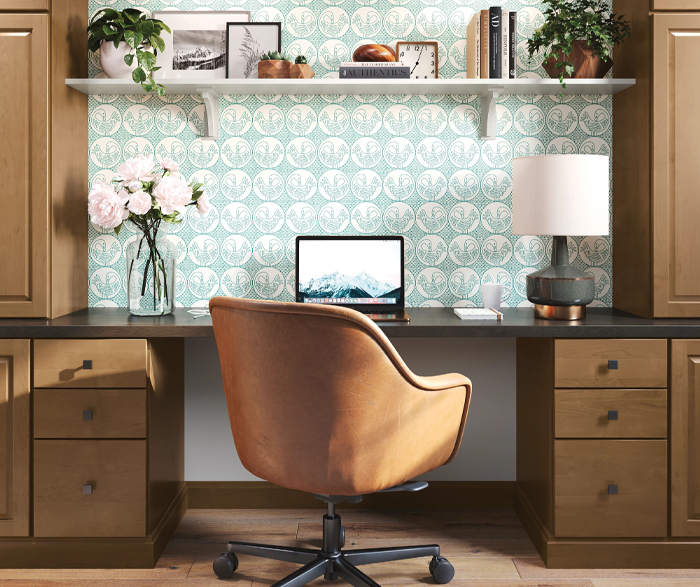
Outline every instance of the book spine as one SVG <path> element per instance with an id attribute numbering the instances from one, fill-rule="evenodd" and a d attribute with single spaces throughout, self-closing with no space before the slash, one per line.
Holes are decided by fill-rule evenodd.
<path id="1" fill-rule="evenodd" d="M 480 49 L 481 53 L 481 58 L 480 62 L 481 68 L 481 73 L 480 77 L 483 79 L 489 79 L 489 9 L 481 10 L 480 24 L 481 30 L 481 45 Z"/>
<path id="2" fill-rule="evenodd" d="M 481 78 L 481 20 L 480 13 L 476 13 L 474 17 L 475 21 L 475 36 L 476 46 L 475 55 L 476 69 L 475 78 Z"/>
<path id="3" fill-rule="evenodd" d="M 501 38 L 501 21 L 502 9 L 499 7 L 491 7 L 489 11 L 489 79 L 500 79 L 502 66 L 501 51 L 502 47 Z"/>
<path id="4" fill-rule="evenodd" d="M 379 67 L 384 68 L 405 67 L 409 67 L 402 62 L 398 61 L 396 62 L 341 62 L 340 65 L 342 67 Z"/>
<path id="5" fill-rule="evenodd" d="M 517 12 L 512 10 L 509 14 L 509 19 L 510 23 L 509 28 L 509 79 L 516 79 L 516 61 L 517 39 Z"/>
<path id="6" fill-rule="evenodd" d="M 381 79 L 410 79 L 410 67 L 406 66 L 393 68 L 371 67 L 345 67 L 341 66 L 339 70 L 339 79 L 366 79 L 370 78 Z"/>
<path id="7" fill-rule="evenodd" d="M 466 71 L 468 79 L 473 79 L 477 77 L 477 64 L 478 60 L 477 49 L 477 29 L 476 24 L 478 21 L 478 16 L 476 13 L 467 25 L 466 35 L 467 33 L 466 44 Z"/>
<path id="8" fill-rule="evenodd" d="M 509 42 L 510 44 L 509 35 L 509 11 L 503 8 L 501 18 L 501 28 L 502 26 L 501 35 L 502 56 L 501 79 L 509 79 Z"/>

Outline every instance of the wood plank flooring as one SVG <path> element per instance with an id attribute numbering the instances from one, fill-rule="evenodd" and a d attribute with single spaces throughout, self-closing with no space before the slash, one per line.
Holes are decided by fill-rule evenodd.
<path id="1" fill-rule="evenodd" d="M 515 514 L 512 510 L 438 512 L 416 511 L 339 511 L 346 529 L 346 549 L 437 542 L 455 568 L 455 579 L 449 584 L 453 587 L 700 587 L 700 570 L 549 570 L 545 568 Z M 268 587 L 298 567 L 292 564 L 242 556 L 238 572 L 229 581 L 219 581 L 212 573 L 212 560 L 225 549 L 226 542 L 232 539 L 315 548 L 320 548 L 322 509 L 309 510 L 189 510 L 155 569 L 104 570 L 100 569 L 18 570 L 0 568 L 0 587 L 204 587 Z M 394 587 L 429 586 L 434 584 L 429 574 L 427 558 L 362 567 L 379 584 Z M 326 581 L 318 580 L 311 585 L 324 585 Z M 345 583 L 340 581 L 334 584 L 340 587 Z"/>

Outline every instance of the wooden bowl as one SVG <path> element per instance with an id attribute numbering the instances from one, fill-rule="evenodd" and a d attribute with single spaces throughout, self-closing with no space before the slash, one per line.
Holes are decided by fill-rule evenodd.
<path id="1" fill-rule="evenodd" d="M 352 57 L 354 62 L 396 62 L 396 55 L 393 49 L 387 45 L 375 44 L 366 44 L 358 47 L 354 52 Z"/>
<path id="2" fill-rule="evenodd" d="M 290 69 L 290 73 L 289 77 L 293 79 L 310 79 L 314 77 L 314 73 L 311 67 L 307 64 L 292 64 Z"/>
<path id="3" fill-rule="evenodd" d="M 258 79 L 288 79 L 290 76 L 290 69 L 292 64 L 288 61 L 282 60 L 264 60 L 258 62 Z"/>

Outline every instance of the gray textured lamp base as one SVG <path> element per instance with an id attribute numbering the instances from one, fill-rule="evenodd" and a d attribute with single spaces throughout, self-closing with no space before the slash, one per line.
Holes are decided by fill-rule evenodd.
<path id="1" fill-rule="evenodd" d="M 566 237 L 560 236 L 554 236 L 552 252 L 552 262 L 550 266 L 540 271 L 528 275 L 526 279 L 528 300 L 535 304 L 535 317 L 555 320 L 580 320 L 585 318 L 586 305 L 593 301 L 595 289 L 594 277 L 569 265 L 569 260 Z"/>
<path id="2" fill-rule="evenodd" d="M 572 321 L 585 319 L 586 315 L 586 306 L 553 306 L 549 305 L 535 304 L 534 307 L 534 313 L 536 318 L 554 320 L 563 320 Z"/>

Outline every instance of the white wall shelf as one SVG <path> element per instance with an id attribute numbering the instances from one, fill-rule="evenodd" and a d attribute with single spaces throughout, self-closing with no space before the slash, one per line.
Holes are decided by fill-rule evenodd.
<path id="1" fill-rule="evenodd" d="M 217 79 L 201 80 L 163 79 L 158 81 L 166 86 L 166 95 L 200 95 L 204 99 L 206 116 L 206 138 L 219 139 L 219 96 L 224 95 L 455 95 L 481 95 L 481 113 L 482 139 L 487 140 L 496 138 L 496 101 L 501 95 L 613 95 L 636 84 L 635 79 L 585 79 L 567 80 L 567 89 L 562 89 L 557 79 L 483 80 L 479 79 L 399 80 L 342 80 L 330 78 L 305 80 L 290 79 L 274 80 L 242 79 Z M 67 85 L 89 95 L 141 95 L 145 93 L 141 86 L 128 79 L 91 78 L 87 79 L 66 79 Z"/>

